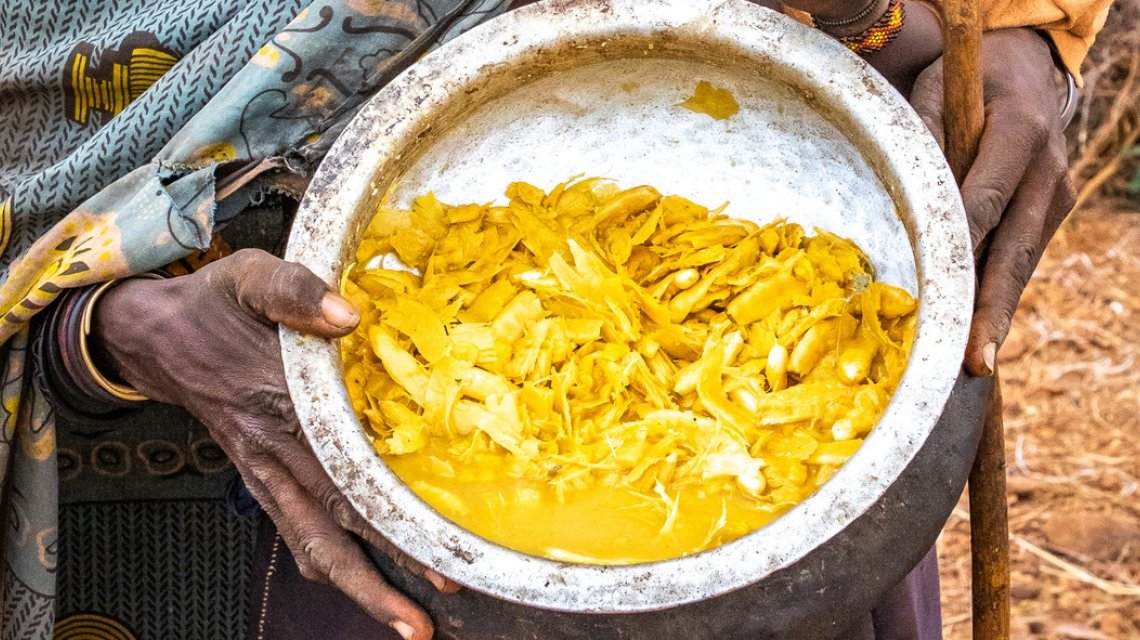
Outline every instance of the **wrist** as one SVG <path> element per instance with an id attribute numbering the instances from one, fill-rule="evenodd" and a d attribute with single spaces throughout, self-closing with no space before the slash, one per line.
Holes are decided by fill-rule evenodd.
<path id="1" fill-rule="evenodd" d="M 118 287 L 123 281 L 110 282 L 65 290 L 52 305 L 37 316 L 31 349 L 35 365 L 33 372 L 37 385 L 61 414 L 84 420 L 98 420 L 112 418 L 147 400 L 133 388 L 122 383 L 105 361 L 99 361 L 98 339 L 93 339 L 94 311 L 104 295 Z"/>
<path id="2" fill-rule="evenodd" d="M 817 27 L 832 36 L 838 38 L 844 38 L 860 34 L 875 24 L 887 10 L 891 0 L 865 0 L 860 3 L 854 3 L 844 2 L 842 7 L 832 7 L 813 13 L 813 18 Z"/>
<path id="3" fill-rule="evenodd" d="M 145 341 L 154 331 L 155 311 L 162 308 L 163 292 L 167 283 L 157 276 L 146 276 L 118 281 L 93 302 L 87 340 L 92 365 L 113 384 L 131 387 L 135 385 L 134 364 L 138 357 L 145 357 Z"/>
<path id="4" fill-rule="evenodd" d="M 1053 62 L 1055 84 L 1061 97 L 1060 108 L 1060 117 L 1062 129 L 1066 129 L 1071 123 L 1076 114 L 1081 96 L 1077 78 L 1066 64 L 1051 35 L 1044 31 L 1035 29 L 1034 33 L 1047 45 Z"/>

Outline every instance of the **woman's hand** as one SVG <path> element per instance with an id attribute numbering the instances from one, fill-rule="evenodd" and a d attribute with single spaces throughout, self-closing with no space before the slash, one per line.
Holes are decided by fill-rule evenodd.
<path id="1" fill-rule="evenodd" d="M 985 98 L 985 126 L 977 157 L 961 188 L 978 265 L 979 289 L 965 361 L 966 371 L 975 376 L 989 376 L 993 371 L 998 349 L 1007 336 L 1018 301 L 1045 248 L 1076 200 L 1068 172 L 1068 162 L 1052 55 L 1044 39 L 1031 29 L 1021 28 L 986 32 L 981 43 Z M 909 99 L 943 147 L 943 78 L 941 26 L 937 8 L 922 0 L 908 1 L 906 23 L 897 40 L 884 49 L 865 58 Z M 835 12 L 848 3 L 834 0 L 790 0 L 786 4 L 806 11 Z"/>
<path id="2" fill-rule="evenodd" d="M 412 564 L 366 524 L 336 488 L 302 439 L 285 381 L 276 324 L 330 339 L 348 334 L 360 320 L 354 309 L 307 269 L 259 251 L 244 250 L 208 266 L 192 275 L 166 280 L 130 279 L 109 290 L 96 308 L 93 335 L 105 365 L 152 400 L 184 406 L 205 425 L 236 466 L 250 490 L 274 522 L 306 578 L 335 585 L 379 621 L 390 625 L 406 639 L 425 640 L 433 635 L 432 621 L 416 604 L 384 582 L 356 542 L 354 535 L 393 555 L 402 564 L 446 590 L 450 585 L 441 576 Z"/>
<path id="3" fill-rule="evenodd" d="M 1007 336 L 1020 297 L 1048 242 L 1075 203 L 1075 195 L 1068 173 L 1067 151 L 1060 114 L 1060 98 L 1054 78 L 1054 62 L 1045 40 L 1030 29 L 1011 29 L 988 32 L 983 36 L 982 54 L 985 100 L 985 126 L 977 157 L 961 188 L 977 260 L 980 284 L 965 361 L 966 370 L 977 377 L 992 374 L 997 350 Z M 943 102 L 943 67 L 940 59 L 918 76 L 910 101 L 943 146 L 942 108 Z"/>

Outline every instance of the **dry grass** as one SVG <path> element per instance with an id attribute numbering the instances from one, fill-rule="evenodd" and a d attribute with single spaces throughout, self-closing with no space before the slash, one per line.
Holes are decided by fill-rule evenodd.
<path id="1" fill-rule="evenodd" d="M 1104 206 L 1136 210 L 1136 201 L 1128 202 L 1128 183 L 1135 177 L 1140 166 L 1140 157 L 1136 153 L 1140 140 L 1140 22 L 1140 0 L 1117 0 L 1105 32 L 1101 36 L 1086 65 L 1084 95 L 1077 120 L 1069 132 L 1072 155 L 1072 175 L 1079 189 L 1078 210 L 1087 206 Z"/>
<path id="2" fill-rule="evenodd" d="M 1013 584 L 1013 638 L 1089 640 L 1140 639 L 1140 295 L 1140 200 L 1127 187 L 1137 170 L 1137 158 L 1125 153 L 1140 144 L 1140 0 L 1119 0 L 1109 25 L 1088 65 L 1086 101 L 1073 128 L 1073 176 L 1081 193 L 1081 204 L 1051 244 L 1023 298 L 1011 335 L 1001 354 L 1004 384 Z M 945 636 L 949 640 L 970 638 L 968 510 L 964 502 L 951 518 L 940 540 Z"/>

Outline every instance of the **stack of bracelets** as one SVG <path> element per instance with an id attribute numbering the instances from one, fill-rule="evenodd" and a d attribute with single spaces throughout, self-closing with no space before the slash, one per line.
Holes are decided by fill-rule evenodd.
<path id="1" fill-rule="evenodd" d="M 904 25 L 905 15 L 903 0 L 890 0 L 886 10 L 876 22 L 860 33 L 839 37 L 840 41 L 855 53 L 862 55 L 873 53 L 883 49 L 899 35 Z M 858 23 L 868 18 L 880 4 L 881 0 L 872 0 L 865 8 L 850 17 L 839 20 L 827 20 L 816 17 L 814 21 L 816 26 L 826 31 L 835 31 Z"/>
<path id="2" fill-rule="evenodd" d="M 57 410 L 71 417 L 96 418 L 111 418 L 146 401 L 145 397 L 132 388 L 112 379 L 99 370 L 88 343 L 96 303 L 105 292 L 120 281 L 114 280 L 98 285 L 65 290 L 53 305 L 37 316 L 36 321 L 39 325 L 32 347 L 33 356 L 39 365 L 35 369 L 36 384 Z M 146 272 L 132 277 L 162 279 L 163 275 Z"/>

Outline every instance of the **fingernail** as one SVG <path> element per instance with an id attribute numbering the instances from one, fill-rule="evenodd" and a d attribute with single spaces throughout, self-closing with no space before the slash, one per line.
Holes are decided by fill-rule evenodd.
<path id="1" fill-rule="evenodd" d="M 987 375 L 992 374 L 995 368 L 996 356 L 997 348 L 998 346 L 996 342 L 990 342 L 983 347 L 982 352 L 983 364 L 986 366 L 988 371 Z"/>
<path id="2" fill-rule="evenodd" d="M 442 575 L 430 570 L 425 570 L 424 577 L 432 583 L 438 590 L 443 591 L 447 588 L 447 581 Z"/>
<path id="3" fill-rule="evenodd" d="M 321 304 L 321 312 L 324 319 L 331 324 L 339 328 L 351 328 L 356 326 L 360 319 L 359 315 L 349 302 L 334 292 L 329 292 L 324 295 Z"/>
<path id="4" fill-rule="evenodd" d="M 414 628 L 410 625 L 402 621 L 397 620 L 391 623 L 392 628 L 397 631 L 404 640 L 409 640 L 414 636 L 415 632 Z"/>

